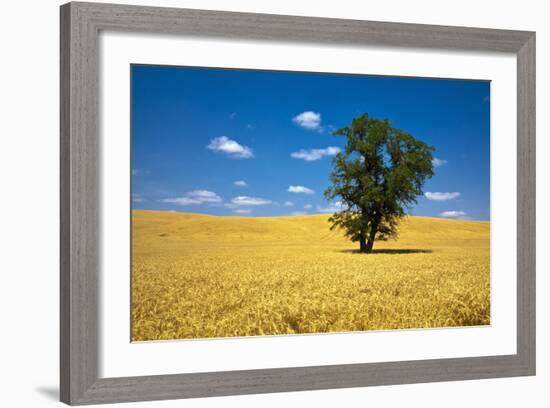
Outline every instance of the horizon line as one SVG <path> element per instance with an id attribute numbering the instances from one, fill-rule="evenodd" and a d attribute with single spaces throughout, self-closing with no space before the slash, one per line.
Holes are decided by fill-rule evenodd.
<path id="1" fill-rule="evenodd" d="M 336 213 L 321 212 L 300 214 L 294 215 L 290 214 L 284 215 L 258 215 L 236 214 L 222 215 L 205 213 L 188 211 L 170 210 L 135 208 L 131 208 L 131 211 L 142 211 L 157 212 L 170 213 L 187 214 L 205 216 L 224 218 L 230 217 L 239 218 L 282 218 L 311 216 L 332 215 Z M 403 217 L 431 218 L 443 220 L 469 222 L 490 222 L 490 219 L 485 220 L 481 219 L 468 219 L 436 216 L 407 214 Z"/>

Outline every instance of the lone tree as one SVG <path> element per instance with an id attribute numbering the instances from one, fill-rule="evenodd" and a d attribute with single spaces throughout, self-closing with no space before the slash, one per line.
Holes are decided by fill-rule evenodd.
<path id="1" fill-rule="evenodd" d="M 331 230 L 337 227 L 344 229 L 345 233 L 352 241 L 360 243 L 360 252 L 367 253 L 372 252 L 375 238 L 382 241 L 397 236 L 397 226 L 399 221 L 405 214 L 405 209 L 416 203 L 416 197 L 422 194 L 422 188 L 426 179 L 433 176 L 432 153 L 434 149 L 406 132 L 393 128 L 388 120 L 369 118 L 368 113 L 352 119 L 351 126 L 338 129 L 333 133 L 347 138 L 345 150 L 337 154 L 333 160 L 333 169 L 330 176 L 332 184 L 324 193 L 328 200 L 340 199 L 338 211 L 328 219 L 332 223 Z"/>

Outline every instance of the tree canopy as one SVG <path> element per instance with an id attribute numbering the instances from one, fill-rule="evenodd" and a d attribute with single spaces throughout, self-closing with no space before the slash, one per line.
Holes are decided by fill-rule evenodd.
<path id="1" fill-rule="evenodd" d="M 421 195 L 424 182 L 434 174 L 432 161 L 434 148 L 417 139 L 407 132 L 392 127 L 389 120 L 371 118 L 365 113 L 353 119 L 350 126 L 335 130 L 334 135 L 347 137 L 345 150 L 337 154 L 333 160 L 333 169 L 330 175 L 331 185 L 325 190 L 325 196 L 329 201 L 339 200 L 339 211 L 330 217 L 331 229 L 340 227 L 351 240 L 360 244 L 360 251 L 368 253 L 372 252 L 375 239 L 382 240 L 397 236 L 397 227 L 400 219 L 405 215 L 408 208 L 416 202 L 417 196 Z"/>

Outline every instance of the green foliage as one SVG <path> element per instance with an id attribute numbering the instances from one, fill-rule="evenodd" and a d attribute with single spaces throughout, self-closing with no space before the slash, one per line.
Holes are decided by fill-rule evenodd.
<path id="1" fill-rule="evenodd" d="M 347 143 L 344 151 L 336 155 L 333 161 L 333 170 L 330 176 L 332 184 L 325 190 L 325 197 L 329 200 L 341 199 L 342 210 L 334 214 L 329 220 L 332 224 L 331 229 L 341 227 L 352 241 L 359 242 L 361 252 L 371 252 L 375 239 L 382 240 L 397 236 L 397 228 L 400 218 L 404 216 L 406 209 L 416 202 L 417 196 L 422 194 L 422 188 L 425 180 L 433 176 L 432 153 L 434 148 L 415 138 L 408 133 L 392 127 L 389 120 L 370 119 L 366 112 L 352 121 L 351 126 L 338 129 L 333 134 L 346 137 Z"/>

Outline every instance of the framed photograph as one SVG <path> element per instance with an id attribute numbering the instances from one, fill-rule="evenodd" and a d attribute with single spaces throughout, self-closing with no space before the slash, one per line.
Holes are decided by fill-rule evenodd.
<path id="1" fill-rule="evenodd" d="M 61 7 L 61 401 L 74 405 L 535 375 L 535 34 L 530 32 L 88 3 L 69 3 Z"/>

